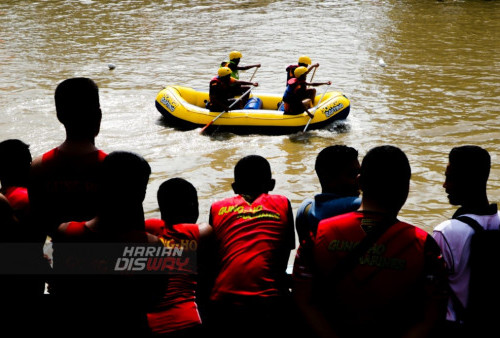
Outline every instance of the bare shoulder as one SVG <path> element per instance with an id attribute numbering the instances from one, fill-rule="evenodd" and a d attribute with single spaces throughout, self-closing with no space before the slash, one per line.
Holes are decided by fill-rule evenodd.
<path id="1" fill-rule="evenodd" d="M 31 171 L 32 173 L 36 173 L 40 172 L 40 171 L 42 167 L 42 156 L 38 156 L 33 159 L 31 165 Z"/>
<path id="2" fill-rule="evenodd" d="M 201 223 L 199 224 L 198 224 L 200 235 L 200 237 L 201 239 L 206 238 L 211 236 L 213 232 L 213 230 L 212 226 L 207 223 Z"/>
<path id="3" fill-rule="evenodd" d="M 158 236 L 151 234 L 146 232 L 147 243 L 152 243 L 154 244 L 161 243 L 161 242 Z"/>
<path id="4" fill-rule="evenodd" d="M 69 222 L 65 222 L 65 223 L 60 224 L 58 228 L 57 227 L 57 231 L 60 233 L 64 233 L 67 230 L 70 223 Z"/>

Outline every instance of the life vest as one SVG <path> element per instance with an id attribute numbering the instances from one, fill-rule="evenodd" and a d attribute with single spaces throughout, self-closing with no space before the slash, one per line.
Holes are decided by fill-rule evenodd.
<path id="1" fill-rule="evenodd" d="M 228 87 L 228 84 L 220 80 L 219 76 L 216 76 L 212 78 L 210 82 L 210 87 L 212 87 L 214 85 L 219 87 L 220 88 L 224 88 L 224 89 Z"/>
<path id="2" fill-rule="evenodd" d="M 290 65 L 286 68 L 287 74 L 287 83 L 288 85 L 288 81 L 292 78 L 296 78 L 295 77 L 294 73 L 295 69 L 299 67 L 299 65 Z"/>
<path id="3" fill-rule="evenodd" d="M 230 87 L 233 84 L 238 80 L 236 80 L 232 78 L 231 77 L 229 83 L 222 81 L 221 80 L 218 76 L 216 76 L 211 79 L 210 84 L 210 90 L 209 95 L 211 96 L 215 96 L 220 100 L 229 100 L 229 99 L 234 97 L 234 95 Z"/>
<path id="4" fill-rule="evenodd" d="M 287 103 L 290 103 L 294 101 L 302 101 L 303 97 L 304 96 L 302 92 L 305 92 L 306 87 L 304 84 L 305 81 L 299 81 L 299 79 L 295 78 L 290 78 L 292 79 L 288 80 L 287 85 L 285 92 L 283 96 L 283 101 Z"/>

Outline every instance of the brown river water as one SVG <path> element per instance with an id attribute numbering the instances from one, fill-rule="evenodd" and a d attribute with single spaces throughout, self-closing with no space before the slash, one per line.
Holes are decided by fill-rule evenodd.
<path id="1" fill-rule="evenodd" d="M 320 188 L 314 169 L 315 156 L 324 146 L 344 144 L 357 148 L 361 159 L 370 148 L 384 144 L 396 145 L 407 153 L 412 167 L 411 192 L 399 218 L 429 231 L 453 212 L 442 186 L 448 153 L 453 146 L 476 143 L 490 151 L 493 161 L 488 193 L 491 203 L 500 200 L 500 1 L 409 0 L 361 1 L 241 1 L 214 0 L 188 1 L 121 1 L 87 0 L 19 1 L 2 0 L 0 6 L 0 139 L 19 138 L 30 145 L 34 157 L 63 142 L 65 131 L 56 119 L 53 96 L 56 85 L 66 77 L 85 76 L 94 79 L 100 87 L 103 122 L 96 144 L 105 151 L 126 150 L 137 152 L 148 160 L 153 170 L 144 206 L 147 217 L 157 217 L 156 190 L 163 180 L 178 176 L 190 180 L 198 190 L 200 202 L 200 221 L 207 221 L 210 203 L 231 194 L 233 168 L 238 159 L 249 154 L 260 154 L 269 160 L 277 183 L 274 192 L 285 195 L 291 200 L 295 213 L 302 200 L 319 192 Z M 217 134 L 212 137 L 200 135 L 199 130 L 179 131 L 164 124 L 154 104 L 157 93 L 167 84 L 184 85 L 206 90 L 220 63 L 233 49 L 243 52 L 242 65 L 262 63 L 254 79 L 261 85 L 255 90 L 282 94 L 286 77 L 285 68 L 304 53 L 320 64 L 314 81 L 332 81 L 332 89 L 344 92 L 351 101 L 351 112 L 346 120 L 321 130 L 299 135 L 278 136 Z M 248 80 L 254 69 L 239 74 L 242 80 Z M 117 65 L 113 71 L 107 67 L 110 63 Z"/>

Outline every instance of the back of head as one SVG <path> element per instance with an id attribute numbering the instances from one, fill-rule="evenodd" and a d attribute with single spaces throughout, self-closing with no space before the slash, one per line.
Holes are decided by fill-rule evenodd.
<path id="1" fill-rule="evenodd" d="M 58 120 L 64 125 L 66 129 L 74 134 L 79 135 L 94 137 L 98 134 L 102 115 L 100 107 L 99 94 L 98 87 L 94 81 L 88 78 L 79 77 L 67 79 L 61 82 L 57 87 L 55 93 L 55 103 Z"/>
<path id="2" fill-rule="evenodd" d="M 301 67 L 297 67 L 294 71 L 294 76 L 297 78 L 299 78 L 306 73 L 308 69 L 306 67 L 300 66 Z"/>
<path id="3" fill-rule="evenodd" d="M 162 183 L 159 188 L 157 194 L 158 203 L 163 220 L 165 220 L 167 224 L 190 223 L 196 223 L 199 214 L 197 190 L 191 183 L 184 179 L 180 178 L 172 178 Z"/>
<path id="4" fill-rule="evenodd" d="M 449 164 L 453 171 L 453 178 L 462 185 L 467 186 L 474 187 L 477 189 L 485 189 L 489 175 L 491 166 L 491 159 L 488 151 L 478 146 L 471 145 L 454 147 L 449 154 Z"/>
<path id="5" fill-rule="evenodd" d="M 389 208 L 399 210 L 405 202 L 409 191 L 409 184 L 411 176 L 411 168 L 407 157 L 401 149 L 390 145 L 385 145 L 373 148 L 367 153 L 363 159 L 360 170 L 360 187 L 363 192 L 363 198 L 375 200 L 379 204 Z"/>
<path id="6" fill-rule="evenodd" d="M 247 194 L 255 196 L 270 191 L 274 188 L 274 183 L 269 162 L 264 157 L 257 155 L 249 155 L 239 160 L 234 169 L 234 177 L 233 190 L 238 194 Z"/>
<path id="7" fill-rule="evenodd" d="M 229 55 L 229 59 L 231 60 L 240 59 L 242 58 L 242 53 L 238 51 L 231 51 Z"/>
<path id="8" fill-rule="evenodd" d="M 218 77 L 221 78 L 230 75 L 232 72 L 230 68 L 226 67 L 220 67 L 218 70 Z"/>
<path id="9" fill-rule="evenodd" d="M 342 190 L 357 191 L 357 187 L 343 187 L 341 180 L 349 181 L 344 183 L 352 186 L 359 172 L 358 150 L 344 145 L 332 145 L 321 150 L 316 159 L 315 166 L 315 170 L 321 185 L 324 192 L 334 192 L 329 190 L 333 189 L 332 185 L 336 185 L 338 189 Z"/>
<path id="10" fill-rule="evenodd" d="M 151 168 L 147 161 L 141 156 L 131 152 L 121 151 L 114 151 L 107 155 L 102 164 L 100 176 L 100 181 L 101 197 L 105 204 L 121 203 L 132 204 L 140 203 L 144 200 L 148 182 L 151 172 Z"/>
<path id="11" fill-rule="evenodd" d="M 0 180 L 4 184 L 19 185 L 24 186 L 28 177 L 32 160 L 32 157 L 30 151 L 29 146 L 20 140 L 16 139 L 8 139 L 0 143 Z"/>

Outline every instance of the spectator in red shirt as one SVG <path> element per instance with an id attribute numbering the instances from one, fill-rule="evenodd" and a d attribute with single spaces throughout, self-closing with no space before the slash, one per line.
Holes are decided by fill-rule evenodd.
<path id="1" fill-rule="evenodd" d="M 308 248 L 300 247 L 294 263 L 294 297 L 311 332 L 317 337 L 430 337 L 444 321 L 446 309 L 446 276 L 440 250 L 430 234 L 419 228 L 401 221 L 397 217 L 408 196 L 411 171 L 407 157 L 400 149 L 392 146 L 380 146 L 370 150 L 362 161 L 359 179 L 362 196 L 361 208 L 356 211 L 326 219 L 320 222 L 312 245 Z"/>
<path id="2" fill-rule="evenodd" d="M 209 311 L 210 317 L 209 326 L 213 333 L 221 337 L 232 337 L 236 335 L 244 337 L 275 337 L 279 334 L 283 334 L 288 326 L 289 290 L 286 281 L 286 269 L 290 254 L 295 245 L 293 214 L 290 202 L 285 196 L 270 194 L 275 184 L 269 163 L 265 158 L 257 155 L 243 157 L 236 165 L 234 171 L 234 180 L 232 187 L 236 195 L 213 203 L 210 209 L 210 222 L 214 231 L 217 250 L 216 275 L 210 298 L 213 308 Z"/>
<path id="3" fill-rule="evenodd" d="M 163 244 L 158 237 L 146 232 L 143 204 L 151 169 L 146 160 L 137 154 L 123 151 L 116 151 L 109 154 L 104 160 L 98 175 L 99 189 L 96 217 L 84 221 L 73 221 L 62 223 L 58 228 L 56 235 L 59 253 L 54 262 L 54 270 L 62 277 L 54 280 L 54 294 L 57 299 L 56 324 L 53 328 L 58 336 L 77 330 L 78 335 L 84 337 L 96 336 L 137 337 L 148 337 L 151 333 L 147 320 L 147 311 L 152 305 L 152 300 L 161 295 L 167 278 L 164 273 L 155 273 L 138 264 L 138 259 L 159 257 L 146 256 L 140 253 L 163 248 Z M 128 263 L 132 264 L 133 269 L 126 268 Z"/>
<path id="4" fill-rule="evenodd" d="M 211 239 L 212 229 L 207 223 L 196 224 L 199 214 L 198 198 L 196 188 L 189 182 L 181 178 L 173 178 L 161 183 L 157 193 L 157 199 L 161 214 L 161 219 L 146 219 L 146 230 L 152 234 L 161 237 L 169 246 L 180 245 L 184 248 L 185 258 L 199 263 L 204 258 L 207 241 Z M 148 312 L 148 321 L 154 336 L 184 338 L 201 336 L 202 320 L 199 312 L 198 291 L 199 268 L 204 268 L 198 264 L 194 264 L 195 271 L 189 270 L 171 272 L 168 277 L 168 283 L 165 287 L 165 291 L 155 304 L 153 309 Z"/>
<path id="5" fill-rule="evenodd" d="M 7 199 L 14 213 L 16 221 L 11 227 L 4 226 L 3 230 L 4 234 L 10 234 L 4 239 L 12 243 L 12 251 L 8 254 L 15 263 L 16 270 L 10 272 L 20 274 L 13 280 L 17 281 L 11 285 L 20 292 L 18 293 L 10 289 L 9 294 L 19 297 L 29 296 L 31 302 L 40 301 L 45 289 L 45 278 L 50 268 L 49 263 L 43 256 L 43 247 L 46 238 L 36 223 L 31 219 L 30 204 L 27 188 L 32 157 L 30 152 L 29 145 L 18 139 L 10 139 L 0 142 L 0 177 L 1 187 L 0 191 Z"/>
<path id="6" fill-rule="evenodd" d="M 98 168 L 106 154 L 95 146 L 95 139 L 99 132 L 102 114 L 100 106 L 98 87 L 93 80 L 86 78 L 70 78 L 60 83 L 57 87 L 55 93 L 55 103 L 58 120 L 63 124 L 66 132 L 66 140 L 58 146 L 33 160 L 31 168 L 31 181 L 28 188 L 32 210 L 39 223 L 49 235 L 63 222 L 71 220 L 85 220 L 95 216 L 97 187 L 96 180 Z"/>

